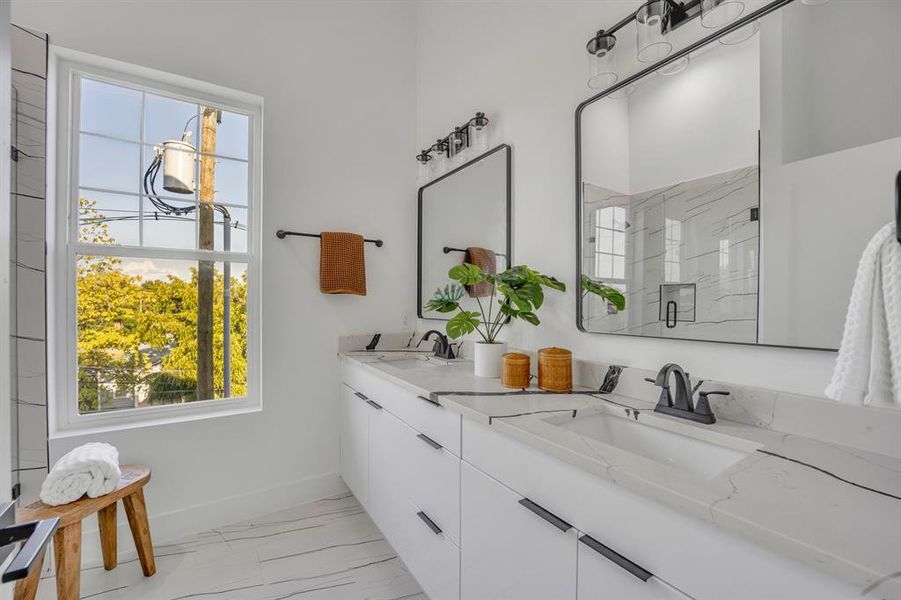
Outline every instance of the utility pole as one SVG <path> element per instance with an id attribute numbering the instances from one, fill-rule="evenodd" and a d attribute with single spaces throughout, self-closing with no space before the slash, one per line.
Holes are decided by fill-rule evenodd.
<path id="1" fill-rule="evenodd" d="M 203 260 L 198 263 L 197 351 L 197 400 L 214 399 L 214 346 L 213 339 L 215 262 Z M 215 160 L 217 124 L 221 113 L 213 107 L 202 107 L 202 128 L 201 137 L 199 215 L 199 250 L 214 250 L 214 226 Z"/>

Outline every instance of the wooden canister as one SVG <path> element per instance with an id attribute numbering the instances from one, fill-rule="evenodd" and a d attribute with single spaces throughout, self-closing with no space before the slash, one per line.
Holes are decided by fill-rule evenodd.
<path id="1" fill-rule="evenodd" d="M 572 392 L 572 352 L 561 348 L 552 347 L 538 350 L 538 387 L 543 390 L 553 392 Z"/>
<path id="2" fill-rule="evenodd" d="M 530 381 L 530 356 L 516 352 L 504 354 L 502 364 L 502 385 L 509 388 L 524 389 L 529 387 Z"/>

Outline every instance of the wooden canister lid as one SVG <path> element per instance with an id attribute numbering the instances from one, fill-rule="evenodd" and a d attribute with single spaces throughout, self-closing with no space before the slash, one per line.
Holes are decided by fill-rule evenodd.
<path id="1" fill-rule="evenodd" d="M 503 355 L 503 361 L 512 364 L 519 364 L 526 363 L 530 362 L 530 357 L 526 354 L 514 352 L 510 352 Z"/>
<path id="2" fill-rule="evenodd" d="M 555 347 L 542 348 L 544 349 L 539 350 L 539 354 L 541 357 L 545 357 L 553 359 L 560 359 L 571 358 L 572 354 L 571 350 Z"/>

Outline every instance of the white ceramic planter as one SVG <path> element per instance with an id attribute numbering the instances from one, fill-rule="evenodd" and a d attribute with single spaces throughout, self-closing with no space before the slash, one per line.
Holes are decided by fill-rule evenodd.
<path id="1" fill-rule="evenodd" d="M 479 377 L 494 378 L 500 378 L 502 370 L 502 357 L 507 351 L 507 344 L 502 342 L 490 344 L 483 342 L 478 342 L 473 344 L 474 348 L 474 374 Z"/>

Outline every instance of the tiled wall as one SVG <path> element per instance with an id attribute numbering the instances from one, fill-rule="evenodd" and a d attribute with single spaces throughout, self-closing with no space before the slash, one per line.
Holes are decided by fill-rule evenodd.
<path id="1" fill-rule="evenodd" d="M 11 29 L 12 64 L 12 142 L 14 146 L 11 167 L 11 222 L 13 226 L 11 257 L 11 369 L 13 485 L 19 484 L 21 504 L 26 504 L 36 498 L 48 467 L 47 427 L 45 230 L 46 200 L 46 110 L 47 36 L 13 25 Z"/>
<path id="2" fill-rule="evenodd" d="M 583 272 L 593 276 L 595 208 L 611 206 L 625 206 L 627 222 L 625 240 L 626 310 L 619 313 L 609 310 L 604 301 L 593 295 L 586 296 L 583 316 L 589 331 L 752 343 L 757 341 L 757 290 L 759 221 L 752 219 L 751 209 L 759 207 L 759 170 L 755 165 L 628 196 L 587 184 L 584 196 Z M 678 312 L 675 327 L 667 327 L 661 305 L 661 289 L 664 294 L 664 307 L 668 299 L 677 301 Z"/>

